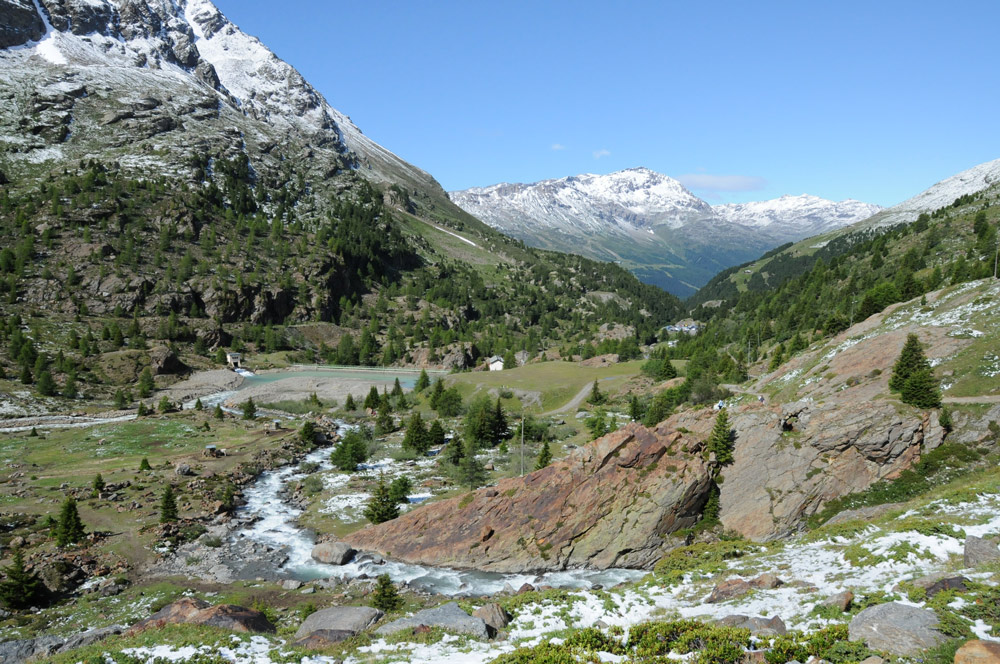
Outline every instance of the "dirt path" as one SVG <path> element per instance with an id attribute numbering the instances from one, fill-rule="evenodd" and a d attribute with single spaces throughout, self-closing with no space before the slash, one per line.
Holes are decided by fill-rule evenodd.
<path id="1" fill-rule="evenodd" d="M 562 406 L 542 414 L 544 416 L 560 414 L 568 412 L 579 407 L 584 402 L 591 392 L 593 383 L 587 383 L 578 394 L 574 396 L 571 400 Z M 606 382 L 615 378 L 610 376 L 609 378 L 599 379 L 599 382 Z"/>
<path id="2" fill-rule="evenodd" d="M 1000 403 L 1000 395 L 981 395 L 983 396 L 959 397 L 945 397 L 941 400 L 945 403 L 991 403 L 993 404 Z"/>

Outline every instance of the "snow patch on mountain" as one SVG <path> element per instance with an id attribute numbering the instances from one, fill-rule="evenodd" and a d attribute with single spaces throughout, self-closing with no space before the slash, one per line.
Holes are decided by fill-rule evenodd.
<path id="1" fill-rule="evenodd" d="M 874 225 L 887 226 L 915 221 L 921 212 L 931 212 L 951 204 L 958 198 L 964 195 L 977 193 L 1000 182 L 1000 159 L 981 164 L 943 180 L 917 195 L 895 206 L 889 208 L 873 219 Z"/>
<path id="2" fill-rule="evenodd" d="M 719 205 L 713 207 L 715 214 L 730 222 L 763 230 L 782 237 L 786 241 L 800 239 L 850 225 L 868 218 L 881 211 L 883 207 L 851 199 L 837 202 L 806 194 L 796 196 L 786 195 L 776 199 L 766 201 Z"/>

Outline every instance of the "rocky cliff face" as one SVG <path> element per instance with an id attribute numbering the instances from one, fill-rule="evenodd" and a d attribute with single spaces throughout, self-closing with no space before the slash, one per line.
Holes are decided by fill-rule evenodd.
<path id="1" fill-rule="evenodd" d="M 358 548 L 376 551 L 408 562 L 477 568 L 504 572 L 563 569 L 569 567 L 649 567 L 677 542 L 666 535 L 697 522 L 713 483 L 713 464 L 704 458 L 703 447 L 714 422 L 714 411 L 702 410 L 678 414 L 651 430 L 634 423 L 578 450 L 563 461 L 521 478 L 512 478 L 468 496 L 425 506 L 397 519 L 350 535 L 347 541 Z M 721 469 L 719 480 L 722 526 L 755 540 L 769 540 L 793 532 L 828 500 L 863 489 L 879 479 L 893 476 L 916 461 L 925 443 L 926 422 L 921 417 L 901 415 L 891 403 L 796 403 L 780 408 L 752 403 L 731 413 L 736 442 L 734 463 Z"/>
<path id="2" fill-rule="evenodd" d="M 352 534 L 346 541 L 358 548 L 377 551 L 408 562 L 513 572 L 562 569 L 569 567 L 648 567 L 660 557 L 665 535 L 695 523 L 711 488 L 711 471 L 698 452 L 701 444 L 664 428 L 651 431 L 634 423 L 578 450 L 564 460 L 522 478 L 510 478 L 464 497 L 430 504 L 395 520 Z"/>
<path id="3" fill-rule="evenodd" d="M 405 162 L 364 136 L 347 116 L 333 108 L 293 67 L 278 58 L 257 39 L 242 32 L 206 0 L 0 0 L 0 131 L 8 150 L 2 164 L 9 175 L 31 175 L 65 160 L 97 158 L 111 160 L 146 174 L 174 175 L 189 172 L 193 158 L 247 153 L 259 175 L 280 172 L 283 161 L 293 160 L 304 175 L 320 183 L 345 170 L 360 170 L 368 178 L 430 191 L 444 201 L 446 195 L 427 173 Z"/>

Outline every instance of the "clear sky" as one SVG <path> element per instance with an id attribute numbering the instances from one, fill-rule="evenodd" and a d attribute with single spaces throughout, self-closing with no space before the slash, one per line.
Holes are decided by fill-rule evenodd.
<path id="1" fill-rule="evenodd" d="M 587 172 L 603 173 L 641 165 L 680 179 L 709 202 L 760 200 L 787 194 L 809 193 L 837 200 L 853 198 L 885 205 L 895 204 L 952 174 L 1000 156 L 1000 49 L 1000 1 L 856 1 L 730 2 L 577 0 L 562 2 L 259 0 L 214 0 L 221 10 L 245 31 L 256 36 L 299 71 L 372 139 L 435 176 L 448 191 L 505 182 L 527 182 Z"/>

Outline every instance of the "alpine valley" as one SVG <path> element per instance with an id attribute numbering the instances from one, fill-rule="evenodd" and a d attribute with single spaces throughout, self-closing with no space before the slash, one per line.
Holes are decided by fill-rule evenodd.
<path id="1" fill-rule="evenodd" d="M 711 206 L 668 177 L 643 168 L 447 193 L 432 176 L 372 141 L 289 65 L 205 0 L 0 0 L 0 662 L 258 664 L 667 662 L 962 663 L 997 661 L 1000 638 L 1000 324 L 997 279 L 1000 159 L 952 176 L 893 208 L 795 195 L 758 203 Z"/>
<path id="2" fill-rule="evenodd" d="M 808 195 L 786 196 L 770 201 L 712 206 L 690 193 L 679 181 L 644 168 L 636 168 L 605 175 L 586 174 L 528 184 L 502 184 L 449 193 L 452 200 L 465 210 L 499 230 L 536 247 L 579 253 L 600 260 L 616 262 L 628 268 L 647 283 L 655 284 L 679 296 L 689 296 L 721 270 L 748 261 L 777 246 L 863 221 L 880 211 L 881 207 L 854 200 L 835 202 Z"/>

